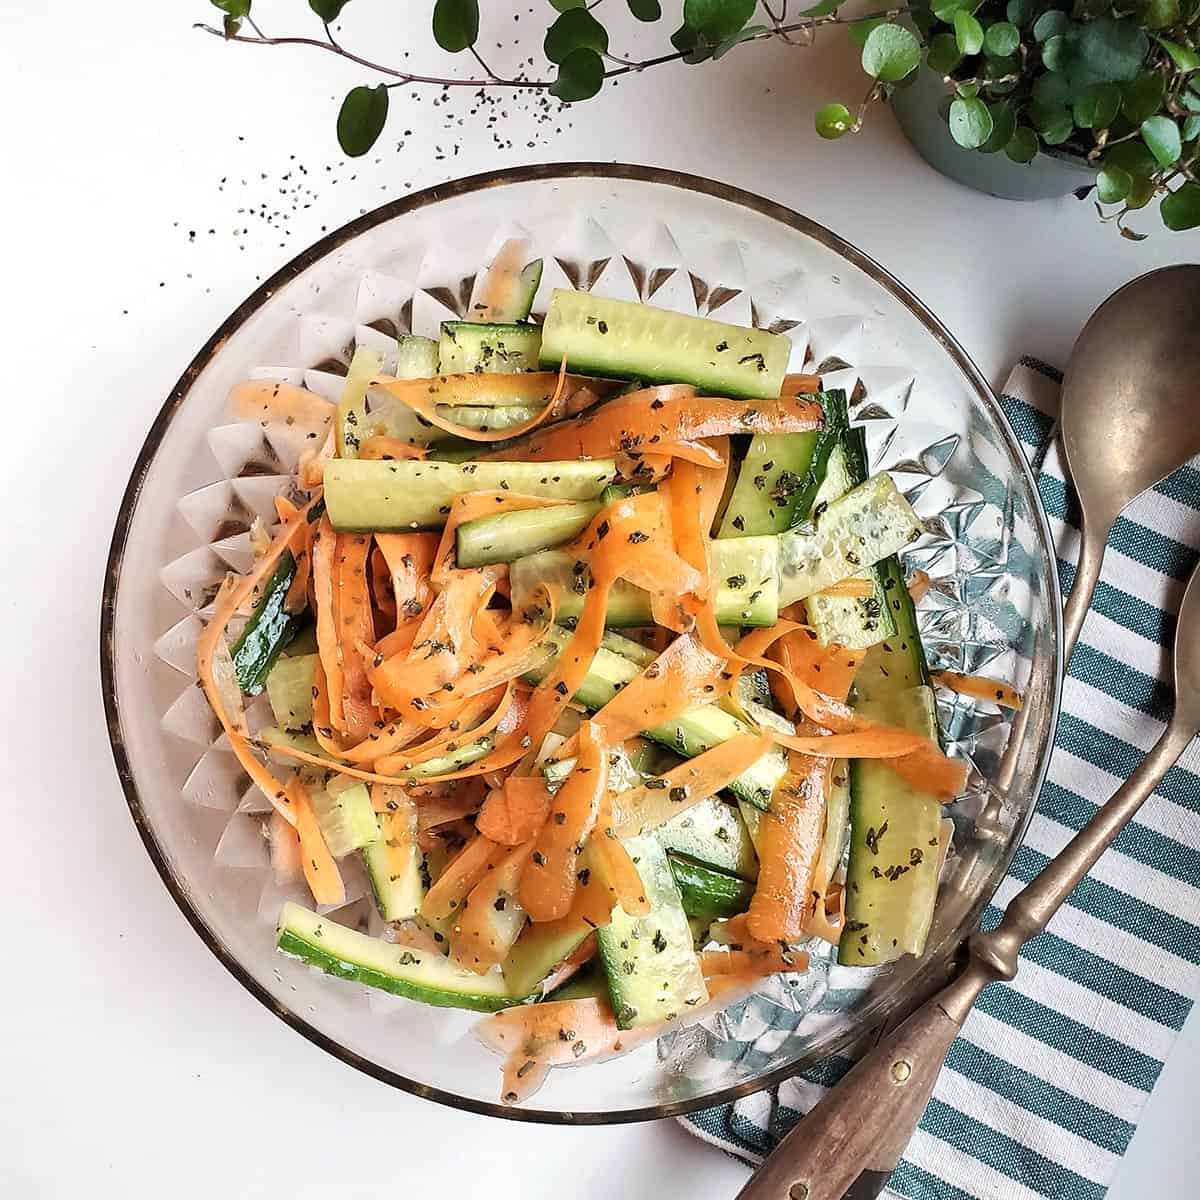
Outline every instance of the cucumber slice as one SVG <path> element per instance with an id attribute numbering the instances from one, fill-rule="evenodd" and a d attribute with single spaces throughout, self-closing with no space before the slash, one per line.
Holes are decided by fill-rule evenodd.
<path id="1" fill-rule="evenodd" d="M 579 501 L 554 507 L 506 512 L 465 522 L 456 528 L 456 560 L 459 567 L 474 567 L 495 563 L 509 562 L 570 540 L 580 535 L 601 507 L 601 501 Z"/>
<path id="2" fill-rule="evenodd" d="M 872 581 L 874 594 L 859 598 L 813 595 L 805 602 L 806 614 L 822 645 L 838 644 L 850 649 L 865 649 L 891 636 L 896 629 L 884 599 L 880 563 L 853 576 Z M 814 508 L 818 511 L 868 479 L 865 437 L 861 429 L 848 430 L 830 455 L 824 479 L 814 501 Z"/>
<path id="3" fill-rule="evenodd" d="M 231 656 L 238 685 L 245 694 L 253 696 L 260 694 L 281 653 L 304 622 L 304 615 L 288 613 L 283 605 L 296 573 L 296 563 L 290 551 L 284 550 L 274 571 L 263 586 L 252 613 L 241 634 L 231 648 Z"/>
<path id="4" fill-rule="evenodd" d="M 372 378 L 380 374 L 382 367 L 382 358 L 378 353 L 359 346 L 354 352 L 336 409 L 335 420 L 337 455 L 341 458 L 355 458 L 368 418 L 366 401 L 368 386 Z"/>
<path id="5" fill-rule="evenodd" d="M 618 1028 L 629 1029 L 666 1022 L 707 1001 L 708 995 L 680 894 L 664 849 L 651 837 L 627 839 L 625 845 L 641 877 L 651 909 L 645 917 L 631 917 L 617 906 L 610 924 L 596 931 L 599 956 L 606 976 Z"/>
<path id="6" fill-rule="evenodd" d="M 779 397 L 791 350 L 791 342 L 783 336 L 686 315 L 636 303 L 603 298 L 593 294 L 555 289 L 542 331 L 541 365 L 557 370 L 565 354 L 569 369 L 580 373 L 621 378 L 634 377 L 652 383 L 690 383 L 709 392 L 734 397 L 770 399 Z"/>
<path id="7" fill-rule="evenodd" d="M 395 823 L 401 814 L 385 815 L 380 819 L 381 835 L 361 849 L 372 892 L 379 912 L 385 921 L 406 920 L 418 916 L 426 890 L 424 857 L 417 843 L 415 809 L 410 809 L 404 816 L 411 824 L 407 837 L 397 840 Z"/>
<path id="8" fill-rule="evenodd" d="M 896 553 L 919 535 L 922 523 L 886 473 L 880 473 L 829 504 L 817 519 L 814 532 L 789 532 L 779 536 L 780 607 L 812 595 Z"/>
<path id="9" fill-rule="evenodd" d="M 276 938 L 277 949 L 283 954 L 320 968 L 327 974 L 440 1007 L 453 1007 L 485 1012 L 496 1011 L 520 1002 L 509 994 L 501 974 L 476 975 L 456 968 L 446 957 L 395 945 L 341 926 L 294 902 L 287 902 L 282 908 Z"/>
<path id="10" fill-rule="evenodd" d="M 524 406 L 487 407 L 479 405 L 465 406 L 439 406 L 438 414 L 464 428 L 480 432 L 506 430 L 525 423 L 537 415 L 537 409 Z M 478 444 L 467 441 L 467 445 L 476 446 L 474 453 L 479 453 Z M 446 436 L 441 440 L 447 440 L 454 436 L 440 430 Z"/>
<path id="11" fill-rule="evenodd" d="M 817 395 L 825 410 L 825 421 L 822 430 L 811 432 L 754 436 L 738 471 L 737 480 L 722 518 L 718 537 L 727 538 L 756 534 L 781 533 L 793 527 L 811 512 L 830 454 L 844 433 L 847 421 L 845 393 L 836 391 Z"/>
<path id="12" fill-rule="evenodd" d="M 930 685 L 929 669 L 918 630 L 915 607 L 907 588 L 902 568 L 898 559 L 893 557 L 879 564 L 885 606 L 895 630 L 867 655 L 856 676 L 855 693 L 870 698 L 912 687 Z"/>
<path id="13" fill-rule="evenodd" d="M 683 909 L 687 916 L 710 922 L 717 919 L 732 917 L 746 910 L 754 893 L 754 885 L 738 878 L 715 871 L 674 855 L 669 855 L 670 868 L 680 893 Z"/>
<path id="14" fill-rule="evenodd" d="M 546 923 L 528 925 L 514 943 L 501 967 L 502 973 L 509 991 L 513 996 L 524 998 L 535 994 L 544 979 L 593 932 L 593 928 L 580 918 L 569 916 Z"/>
<path id="15" fill-rule="evenodd" d="M 345 531 L 371 531 L 427 529 L 442 526 L 454 497 L 471 491 L 510 490 L 520 494 L 574 500 L 594 500 L 616 475 L 612 460 L 535 463 L 470 462 L 461 464 L 421 461 L 369 461 L 333 459 L 326 465 L 324 479 L 326 509 L 334 528 Z"/>
<path id="16" fill-rule="evenodd" d="M 355 783 L 336 792 L 328 790 L 314 790 L 311 796 L 312 806 L 329 851 L 337 859 L 378 840 L 380 835 L 378 822 L 365 784 Z"/>
<path id="17" fill-rule="evenodd" d="M 276 723 L 281 729 L 299 730 L 312 723 L 312 693 L 318 654 L 280 657 L 266 678 L 265 685 L 268 697 Z"/>
<path id="18" fill-rule="evenodd" d="M 432 339 L 418 335 L 406 334 L 398 339 L 396 378 L 405 379 L 433 378 L 439 374 L 438 343 Z"/>
<path id="19" fill-rule="evenodd" d="M 709 867 L 748 880 L 756 880 L 758 875 L 758 858 L 745 821 L 737 808 L 713 796 L 694 805 L 653 830 L 654 836 L 667 850 Z M 750 805 L 751 810 L 757 815 L 761 811 Z"/>
<path id="20" fill-rule="evenodd" d="M 739 734 L 751 732 L 750 727 L 736 717 L 715 705 L 705 705 L 693 709 L 679 717 L 646 731 L 644 736 L 686 757 L 693 757 Z M 595 655 L 583 683 L 575 694 L 574 700 L 590 710 L 599 709 L 611 700 L 617 692 L 639 673 L 639 666 L 602 646 Z M 764 809 L 768 808 L 776 785 L 787 769 L 784 755 L 774 747 L 729 785 L 729 790 L 736 796 Z M 561 652 L 572 635 L 556 626 L 548 632 L 547 641 L 557 654 Z M 524 677 L 531 682 L 539 682 L 549 670 L 551 660 L 529 673 Z"/>
<path id="21" fill-rule="evenodd" d="M 603 971 L 594 963 L 589 963 L 563 984 L 548 995 L 545 1000 L 550 1001 L 588 999 L 607 999 L 609 994 Z"/>
<path id="22" fill-rule="evenodd" d="M 478 322 L 517 322 L 528 318 L 542 275 L 543 264 L 541 259 L 529 260 L 531 244 L 528 238 L 512 238 L 505 241 L 476 284 L 469 311 Z"/>
<path id="23" fill-rule="evenodd" d="M 845 898 L 845 925 L 838 952 L 839 963 L 848 966 L 872 966 L 890 962 L 907 953 L 921 955 L 932 919 L 938 888 L 941 805 L 937 797 L 918 790 L 878 760 L 852 760 L 850 775 L 850 847 Z M 932 689 L 917 686 L 869 701 L 860 695 L 856 708 L 867 716 L 897 724 L 938 740 Z M 868 660 L 878 652 L 878 646 L 868 652 Z"/>
<path id="24" fill-rule="evenodd" d="M 714 601 L 719 624 L 771 627 L 778 620 L 778 539 L 769 537 L 717 540 L 711 543 L 711 572 L 718 584 Z M 576 571 L 576 559 L 562 551 L 549 550 L 514 561 L 509 572 L 514 607 L 524 607 L 532 601 L 541 583 L 550 583 L 558 589 L 560 619 L 577 619 L 582 612 L 588 575 Z M 606 625 L 616 628 L 653 625 L 649 592 L 619 579 L 610 591 L 606 613 Z"/>
<path id="25" fill-rule="evenodd" d="M 542 337 L 540 328 L 533 325 L 505 324 L 487 324 L 457 321 L 442 322 L 439 346 L 440 374 L 491 373 L 511 374 L 537 369 Z"/>

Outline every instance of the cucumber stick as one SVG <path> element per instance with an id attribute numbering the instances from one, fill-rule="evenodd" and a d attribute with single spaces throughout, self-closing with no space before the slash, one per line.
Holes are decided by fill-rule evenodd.
<path id="1" fill-rule="evenodd" d="M 318 655 L 314 654 L 281 656 L 266 677 L 265 686 L 277 725 L 284 730 L 301 730 L 312 722 L 312 692 Z"/>
<path id="2" fill-rule="evenodd" d="M 778 620 L 778 540 L 770 537 L 717 540 L 711 543 L 711 572 L 718 585 L 714 599 L 718 623 L 751 626 L 771 626 Z M 532 601 L 541 583 L 555 585 L 559 594 L 559 614 L 562 619 L 579 618 L 587 588 L 587 573 L 576 570 L 576 560 L 564 551 L 549 550 L 512 561 L 510 580 L 514 606 L 523 607 Z M 625 580 L 618 580 L 610 591 L 605 623 L 613 628 L 653 625 L 649 593 Z"/>
<path id="3" fill-rule="evenodd" d="M 368 419 L 366 400 L 370 380 L 381 373 L 382 357 L 377 353 L 360 346 L 355 350 L 336 410 L 335 418 L 337 453 L 340 458 L 355 458 Z"/>
<path id="4" fill-rule="evenodd" d="M 717 919 L 732 917 L 746 910 L 754 893 L 754 885 L 744 880 L 708 868 L 674 855 L 668 855 L 670 866 L 675 883 L 679 890 L 683 909 L 687 916 L 710 922 Z"/>
<path id="5" fill-rule="evenodd" d="M 615 477 L 615 466 L 611 460 L 538 463 L 391 461 L 333 460 L 326 465 L 324 479 L 326 509 L 335 528 L 344 531 L 394 531 L 437 528 L 444 523 L 454 497 L 472 491 L 510 490 L 520 494 L 570 500 L 594 500 Z"/>
<path id="6" fill-rule="evenodd" d="M 303 622 L 303 614 L 287 613 L 284 603 L 296 573 L 296 563 L 290 551 L 284 550 L 274 571 L 263 586 L 252 613 L 241 634 L 231 648 L 231 655 L 238 686 L 247 695 L 260 695 L 283 649 L 287 646 Z"/>
<path id="7" fill-rule="evenodd" d="M 461 970 L 442 955 L 392 944 L 337 924 L 294 902 L 284 904 L 277 929 L 276 946 L 281 953 L 314 966 L 331 975 L 439 1007 L 453 1007 L 487 1012 L 496 1011 L 520 1001 L 510 995 L 502 975 L 494 972 L 482 976 Z"/>
<path id="8" fill-rule="evenodd" d="M 832 502 L 818 515 L 814 532 L 793 531 L 779 536 L 780 604 L 781 608 L 821 591 L 879 561 L 893 555 L 920 535 L 922 523 L 886 473 L 879 473 Z"/>
<path id="9" fill-rule="evenodd" d="M 732 397 L 770 399 L 779 397 L 791 350 L 791 342 L 784 336 L 686 315 L 636 303 L 603 298 L 590 293 L 555 290 L 542 330 L 541 364 L 544 369 L 558 369 L 565 354 L 570 371 L 619 378 L 634 378 L 650 383 L 690 383 L 707 392 Z"/>
<path id="10" fill-rule="evenodd" d="M 510 238 L 503 243 L 475 285 L 469 308 L 474 321 L 502 323 L 524 321 L 529 315 L 543 272 L 543 259 L 530 259 L 531 243 L 528 238 Z"/>
<path id="11" fill-rule="evenodd" d="M 507 562 L 559 545 L 580 535 L 601 507 L 601 501 L 574 501 L 557 506 L 500 513 L 462 523 L 456 528 L 456 560 L 459 567 L 465 568 Z"/>
<path id="12" fill-rule="evenodd" d="M 873 965 L 889 962 L 906 953 L 922 954 L 936 901 L 939 863 L 939 838 L 942 809 L 938 797 L 916 789 L 880 761 L 855 760 L 850 769 L 850 851 L 847 869 L 845 929 L 839 948 L 839 961 L 845 965 Z M 916 614 L 898 562 L 893 558 L 882 565 L 884 595 L 896 627 L 894 635 L 867 651 L 855 681 L 855 707 L 865 715 L 919 732 L 936 742 L 939 736 L 935 702 L 916 622 Z"/>
<path id="13" fill-rule="evenodd" d="M 540 328 L 534 325 L 508 324 L 488 324 L 457 321 L 442 322 L 439 344 L 440 371 L 443 375 L 473 373 L 516 373 L 537 369 L 542 337 Z"/>
<path id="14" fill-rule="evenodd" d="M 734 487 L 724 511 L 718 534 L 722 538 L 786 532 L 809 515 L 823 479 L 830 454 L 845 432 L 847 416 L 844 392 L 838 391 L 816 396 L 823 406 L 826 416 L 822 429 L 811 432 L 754 436 L 739 469 Z"/>
<path id="15" fill-rule="evenodd" d="M 676 1018 L 709 999 L 682 900 L 665 851 L 652 837 L 629 838 L 624 843 L 640 874 L 651 911 L 644 917 L 631 917 L 617 906 L 610 924 L 596 931 L 598 952 L 606 977 L 618 1028 L 628 1029 L 657 1024 Z"/>
<path id="16" fill-rule="evenodd" d="M 438 343 L 432 339 L 417 335 L 407 334 L 400 336 L 398 344 L 396 378 L 403 379 L 434 378 L 439 372 Z"/>
<path id="17" fill-rule="evenodd" d="M 379 839 L 379 825 L 365 784 L 354 783 L 335 791 L 315 789 L 311 795 L 312 806 L 330 853 L 338 859 Z"/>

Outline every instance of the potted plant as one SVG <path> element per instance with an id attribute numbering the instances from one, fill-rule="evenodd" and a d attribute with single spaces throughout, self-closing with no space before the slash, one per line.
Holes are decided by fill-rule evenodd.
<path id="1" fill-rule="evenodd" d="M 348 49 L 333 28 L 350 0 L 307 0 L 318 25 L 309 32 L 269 37 L 256 22 L 251 0 L 210 0 L 224 15 L 222 27 L 201 27 L 239 43 L 314 47 L 356 62 L 369 79 L 346 94 L 337 117 L 337 134 L 347 155 L 365 154 L 386 127 L 392 90 L 426 86 L 541 90 L 568 104 L 592 98 L 610 79 L 678 60 L 695 65 L 721 58 L 744 42 L 772 38 L 807 47 L 819 31 L 841 26 L 859 46 L 870 88 L 858 107 L 830 102 L 815 114 L 817 132 L 828 139 L 856 133 L 873 103 L 890 101 L 906 134 L 931 165 L 970 186 L 1013 199 L 1030 199 L 1093 188 L 1102 218 L 1115 221 L 1124 237 L 1144 238 L 1126 226 L 1127 216 L 1156 202 L 1166 227 L 1178 230 L 1200 227 L 1200 0 L 912 0 L 870 13 L 844 14 L 844 0 L 824 0 L 790 15 L 789 0 L 682 0 L 674 15 L 681 23 L 670 36 L 671 50 L 634 60 L 610 52 L 607 14 L 584 0 L 550 0 L 542 45 L 547 71 L 502 76 L 491 69 L 481 49 L 479 0 L 433 0 L 432 31 L 441 49 L 471 56 L 472 70 L 444 77 L 372 61 Z M 625 0 L 631 18 L 650 25 L 665 19 L 660 0 Z"/>

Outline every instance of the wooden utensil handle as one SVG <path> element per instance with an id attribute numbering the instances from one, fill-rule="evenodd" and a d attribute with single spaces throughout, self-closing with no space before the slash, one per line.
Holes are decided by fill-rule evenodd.
<path id="1" fill-rule="evenodd" d="M 975 963 L 892 1032 L 881 1040 L 780 1144 L 739 1195 L 739 1200 L 869 1200 L 878 1194 L 899 1159 L 925 1109 L 947 1053 L 981 988 L 995 976 Z M 878 1120 L 879 1109 L 887 1108 L 888 1121 Z"/>

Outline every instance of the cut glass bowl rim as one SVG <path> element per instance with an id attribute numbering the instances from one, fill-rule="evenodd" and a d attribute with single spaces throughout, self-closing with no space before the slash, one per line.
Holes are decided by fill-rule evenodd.
<path id="1" fill-rule="evenodd" d="M 100 638 L 101 681 L 107 729 L 117 771 L 133 822 L 160 877 L 181 912 L 210 951 L 251 995 L 307 1040 L 365 1074 L 408 1093 L 461 1110 L 530 1123 L 592 1125 L 626 1123 L 678 1116 L 727 1103 L 790 1079 L 812 1062 L 792 1062 L 702 1097 L 628 1109 L 591 1112 L 525 1108 L 468 1097 L 406 1077 L 355 1052 L 318 1029 L 269 993 L 209 927 L 171 870 L 139 795 L 122 729 L 116 686 L 114 619 L 124 553 L 142 485 L 167 430 L 197 378 L 220 351 L 226 340 L 280 289 L 308 268 L 373 227 L 454 197 L 506 185 L 579 178 L 640 182 L 697 192 L 763 215 L 815 240 L 857 267 L 904 305 L 942 347 L 993 420 L 1028 487 L 1040 548 L 1047 555 L 1054 544 L 1035 478 L 993 390 L 971 358 L 931 310 L 882 265 L 826 227 L 781 204 L 735 186 L 670 169 L 630 164 L 581 161 L 532 165 L 482 173 L 439 184 L 380 206 L 322 237 L 263 282 L 221 323 L 180 377 L 157 414 L 139 452 L 121 501 L 106 563 L 101 609 Z M 1058 719 L 1063 679 L 1061 605 L 1050 605 L 1056 657 L 1046 743 L 1033 780 L 1035 797 L 1045 780 Z M 1036 804 L 1031 800 L 1006 852 L 996 860 L 993 877 L 975 899 L 977 907 L 991 898 L 1023 840 Z M 931 993 L 930 980 L 942 980 L 946 955 L 929 955 L 910 979 L 905 1001 Z M 855 1025 L 826 1050 L 829 1057 L 860 1039 L 870 1026 Z"/>

